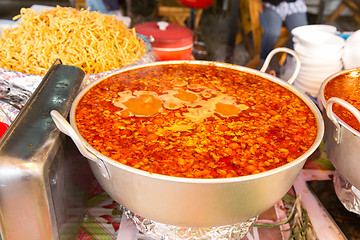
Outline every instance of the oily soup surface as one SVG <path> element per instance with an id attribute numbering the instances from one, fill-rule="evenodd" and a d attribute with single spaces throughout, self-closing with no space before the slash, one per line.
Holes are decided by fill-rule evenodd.
<path id="1" fill-rule="evenodd" d="M 226 68 L 191 64 L 175 64 L 152 66 L 128 71 L 110 77 L 100 82 L 87 91 L 79 102 L 75 114 L 75 119 L 78 130 L 85 140 L 101 153 L 119 162 L 135 168 L 150 172 L 172 176 L 194 178 L 224 178 L 248 175 L 266 171 L 275 168 L 292 161 L 303 154 L 313 143 L 317 134 L 317 124 L 314 114 L 300 98 L 277 84 L 258 76 Z"/>
<path id="2" fill-rule="evenodd" d="M 339 75 L 331 80 L 327 83 L 324 89 L 324 95 L 326 102 L 332 97 L 338 97 L 346 101 L 352 105 L 360 111 L 360 97 L 359 99 L 360 91 L 360 70 L 356 69 L 347 73 Z M 334 113 L 341 119 L 350 126 L 359 132 L 360 132 L 360 124 L 356 118 L 354 117 L 352 113 L 341 106 L 337 104 L 334 104 L 333 109 Z"/>

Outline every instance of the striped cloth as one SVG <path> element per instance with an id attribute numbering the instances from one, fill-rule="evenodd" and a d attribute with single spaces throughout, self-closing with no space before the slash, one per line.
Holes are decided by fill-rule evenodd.
<path id="1" fill-rule="evenodd" d="M 287 16 L 297 13 L 303 13 L 307 11 L 307 7 L 305 2 L 302 0 L 297 0 L 293 2 L 291 2 L 283 1 L 277 5 L 276 6 L 268 2 L 263 2 L 264 7 L 269 8 L 271 8 L 277 12 L 280 16 L 283 22 L 285 20 Z"/>

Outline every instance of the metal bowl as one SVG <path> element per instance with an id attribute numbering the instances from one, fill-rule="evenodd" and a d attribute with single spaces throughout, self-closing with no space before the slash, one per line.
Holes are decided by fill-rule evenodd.
<path id="1" fill-rule="evenodd" d="M 166 62 L 159 62 L 133 67 L 113 73 L 120 74 L 124 71 L 155 65 L 178 63 L 192 64 L 213 65 L 226 68 L 231 68 L 263 77 L 282 86 L 296 95 L 306 103 L 313 112 L 317 121 L 318 132 L 315 140 L 311 147 L 302 155 L 293 161 L 275 169 L 265 172 L 247 176 L 219 179 L 205 179 L 183 178 L 154 174 L 127 166 L 113 160 L 103 155 L 90 146 L 80 135 L 75 125 L 74 112 L 77 105 L 84 93 L 98 82 L 93 83 L 80 92 L 72 105 L 70 116 L 71 127 L 62 116 L 55 112 L 51 112 L 53 119 L 60 130 L 72 137 L 82 154 L 88 158 L 91 167 L 97 179 L 106 192 L 116 201 L 129 210 L 141 216 L 158 222 L 177 226 L 194 227 L 210 227 L 227 225 L 241 222 L 256 216 L 270 208 L 285 195 L 292 185 L 307 159 L 317 148 L 323 138 L 323 122 L 322 117 L 316 105 L 305 95 L 294 88 L 288 83 L 276 77 L 260 71 L 235 65 L 202 61 L 170 61 Z M 265 72 L 266 67 L 261 69 Z M 294 81 L 294 77 L 289 80 Z"/>
<path id="2" fill-rule="evenodd" d="M 351 78 L 358 78 L 360 75 L 360 68 L 355 68 L 342 71 L 332 75 L 322 83 L 319 93 L 319 104 L 323 111 L 323 115 L 325 127 L 324 142 L 325 149 L 330 160 L 336 169 L 340 172 L 342 176 L 358 189 L 360 189 L 360 165 L 357 157 L 360 155 L 360 133 L 337 116 L 333 111 L 333 105 L 338 104 L 350 111 L 360 123 L 360 112 L 352 105 L 350 103 L 339 97 L 343 94 L 340 91 L 338 96 L 334 96 L 326 101 L 324 92 L 329 82 L 336 81 L 337 78 L 346 76 L 350 83 Z M 352 89 L 357 89 L 352 85 Z"/>

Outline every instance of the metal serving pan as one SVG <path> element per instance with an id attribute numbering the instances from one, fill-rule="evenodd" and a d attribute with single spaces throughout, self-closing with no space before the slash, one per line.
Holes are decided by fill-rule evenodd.
<path id="1" fill-rule="evenodd" d="M 316 105 L 305 95 L 292 87 L 292 85 L 274 76 L 264 73 L 266 66 L 260 71 L 239 66 L 203 61 L 187 61 L 184 63 L 193 64 L 214 65 L 226 68 L 230 67 L 239 71 L 261 76 L 282 86 L 295 94 L 305 102 L 313 112 L 317 121 L 318 132 L 314 143 L 305 153 L 293 161 L 275 169 L 253 175 L 222 179 L 194 179 L 173 177 L 150 173 L 130 167 L 115 161 L 103 155 L 90 146 L 81 136 L 77 130 L 75 122 L 75 109 L 83 94 L 104 78 L 99 80 L 88 86 L 77 96 L 72 105 L 70 116 L 71 127 L 56 110 L 51 112 L 53 119 L 61 131 L 72 137 L 81 153 L 88 158 L 95 176 L 106 192 L 116 201 L 135 213 L 158 222 L 177 226 L 196 227 L 209 227 L 227 225 L 241 222 L 256 216 L 271 207 L 286 194 L 303 166 L 308 156 L 315 151 L 322 139 L 324 129 L 322 117 Z M 120 74 L 124 71 L 130 71 L 135 68 L 144 68 L 154 65 L 169 64 L 173 62 L 158 62 L 147 65 L 142 65 L 121 70 L 113 74 Z M 292 51 L 284 49 L 273 50 L 269 56 L 281 50 L 292 53 Z M 298 73 L 298 67 L 293 76 L 289 81 L 292 82 Z M 265 63 L 270 61 L 268 57 Z"/>
<path id="2" fill-rule="evenodd" d="M 85 73 L 77 67 L 62 65 L 60 61 L 56 61 L 18 115 L 0 141 L 0 231 L 3 239 L 51 240 L 56 239 L 73 239 L 78 233 L 80 225 L 85 209 L 85 203 L 93 176 L 86 159 L 79 154 L 73 143 L 60 134 L 48 113 L 55 108 L 65 116 L 69 113 L 71 104 L 81 87 Z"/>

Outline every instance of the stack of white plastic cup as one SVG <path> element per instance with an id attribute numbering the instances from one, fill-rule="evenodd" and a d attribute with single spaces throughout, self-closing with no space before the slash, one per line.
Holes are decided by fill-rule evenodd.
<path id="1" fill-rule="evenodd" d="M 345 44 L 343 57 L 344 69 L 349 69 L 357 67 L 360 67 L 360 30 L 357 30 L 348 37 Z"/>
<path id="2" fill-rule="evenodd" d="M 300 57 L 301 62 L 301 66 L 299 74 L 293 85 L 299 89 L 299 90 L 309 94 L 314 97 L 316 97 L 322 83 L 325 79 L 333 74 L 342 70 L 343 68 L 343 64 L 342 59 L 344 51 L 345 39 L 335 34 L 337 30 L 335 26 L 327 25 L 307 25 L 305 26 L 299 27 L 292 30 L 294 45 L 294 49 Z"/>

